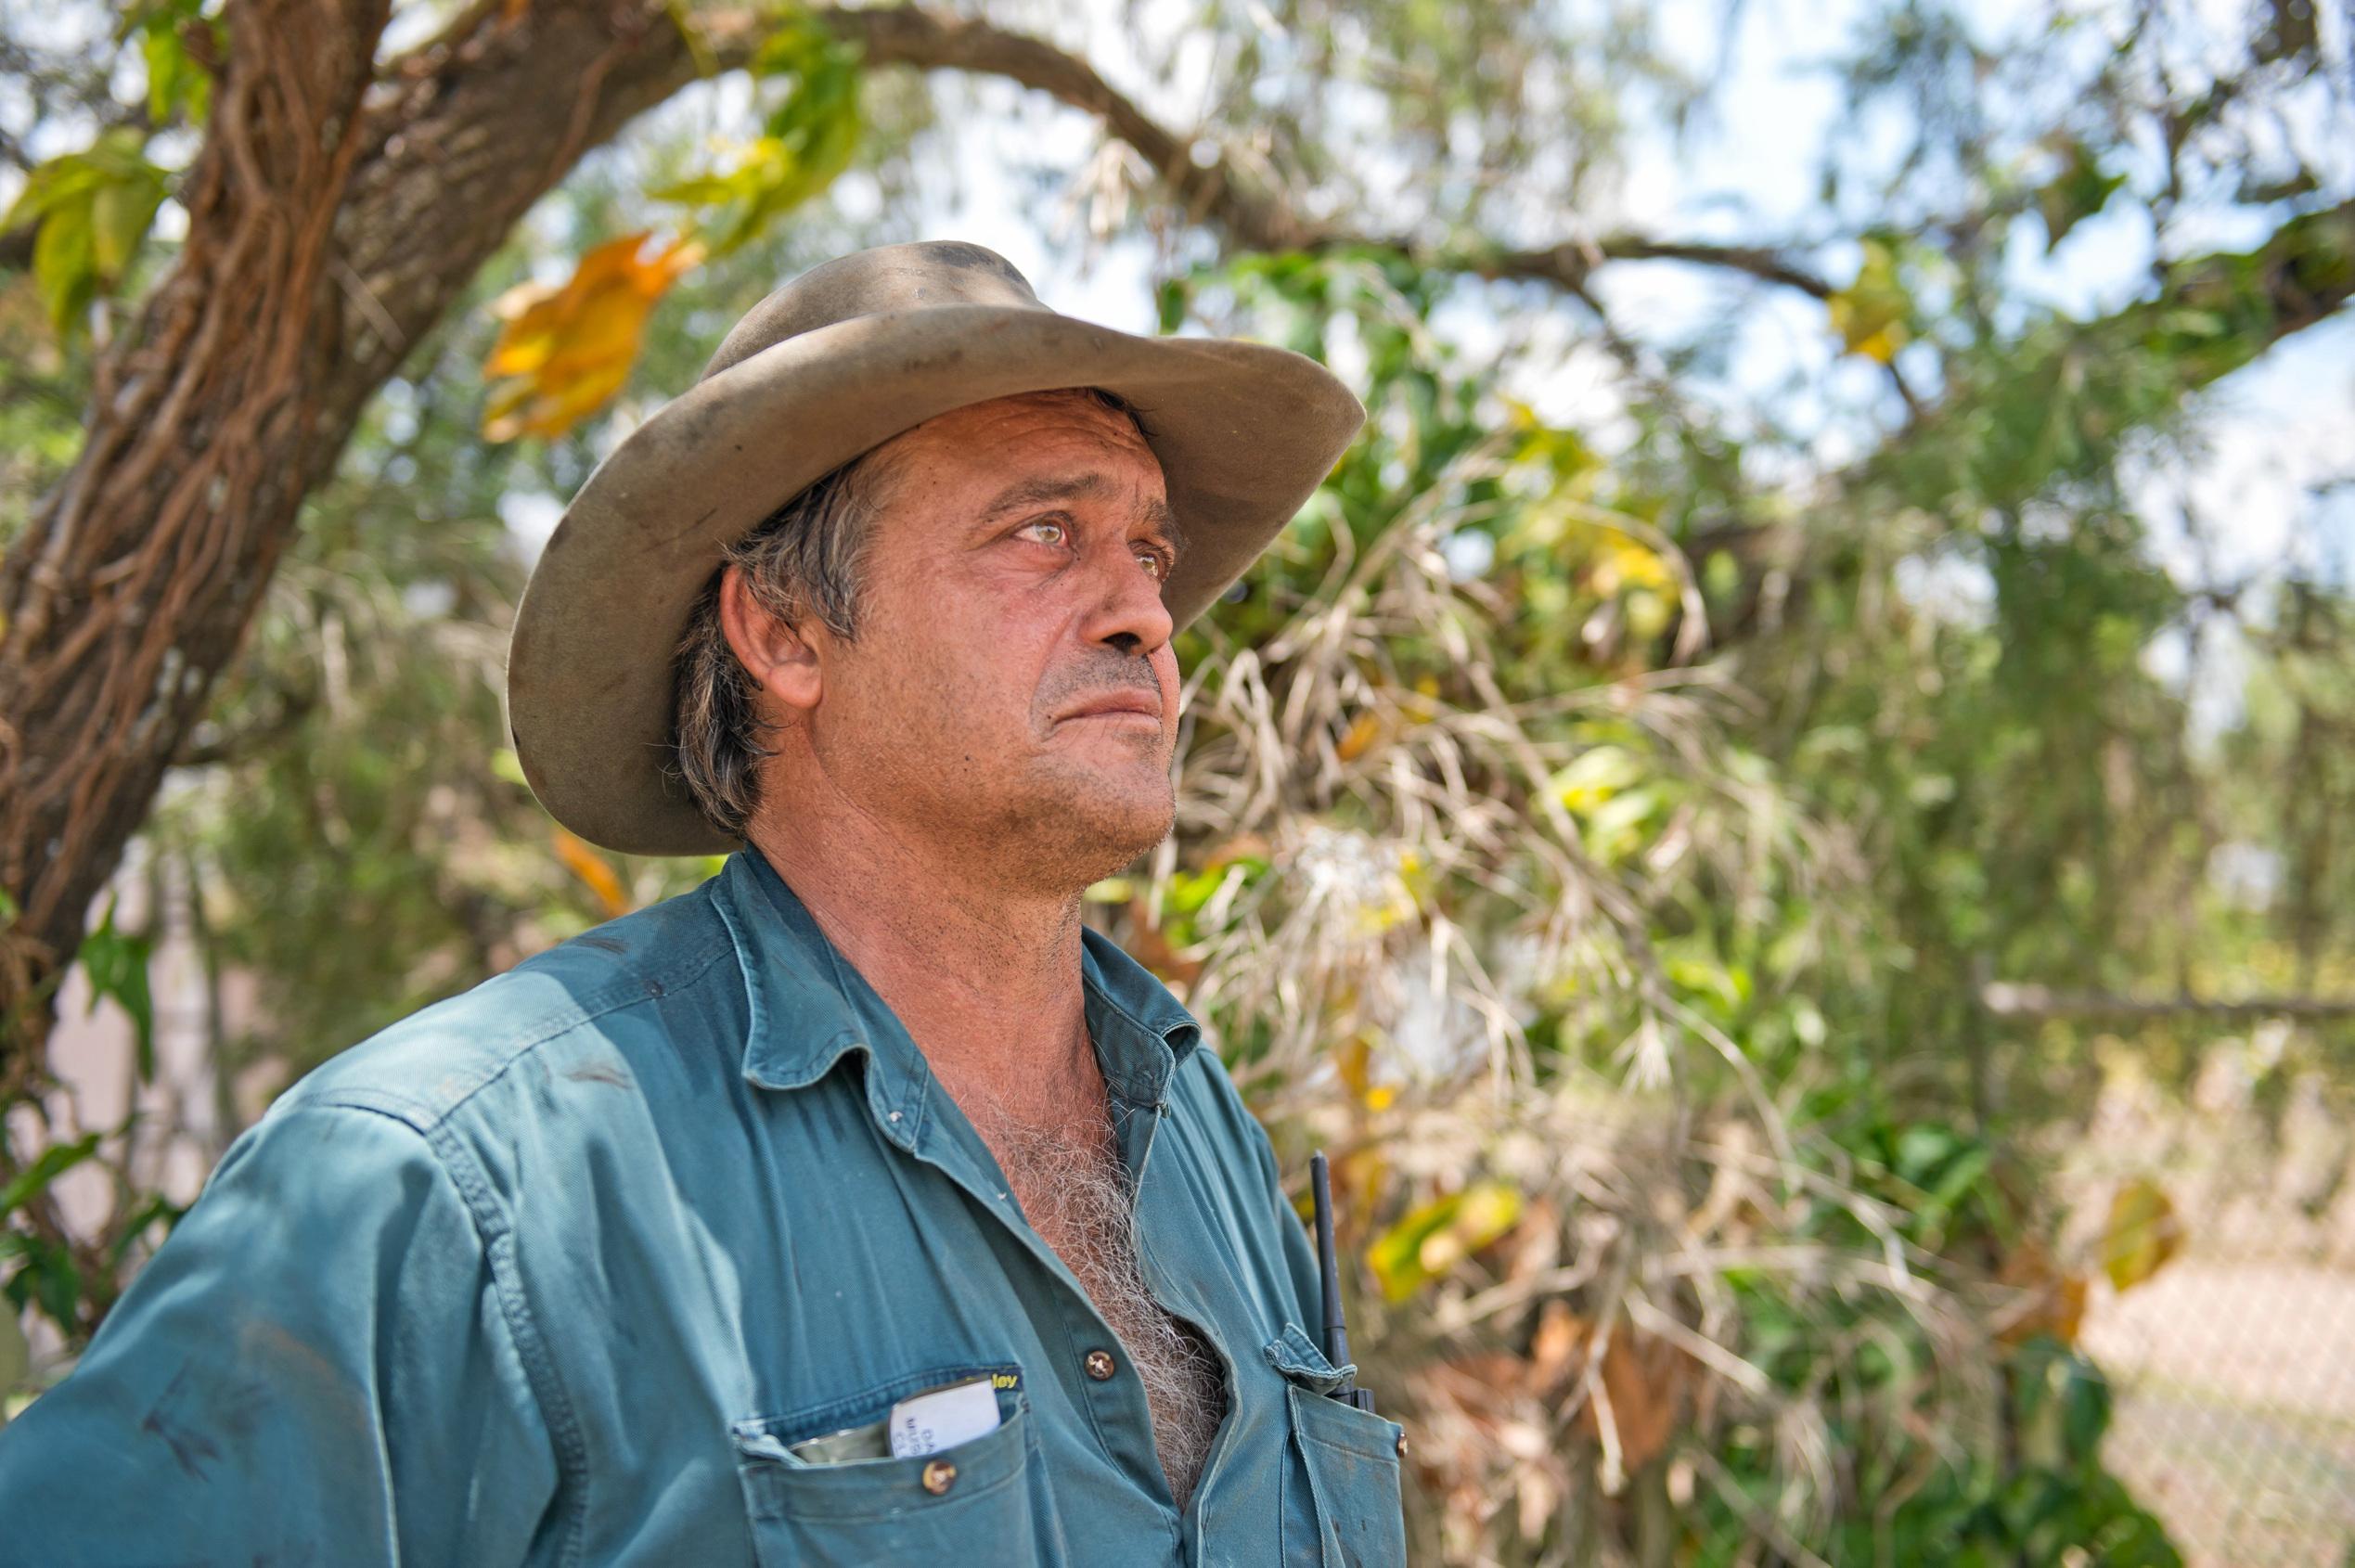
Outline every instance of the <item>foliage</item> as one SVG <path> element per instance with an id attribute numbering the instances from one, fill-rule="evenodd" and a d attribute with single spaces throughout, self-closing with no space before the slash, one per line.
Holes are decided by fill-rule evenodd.
<path id="1" fill-rule="evenodd" d="M 135 38 L 147 78 L 146 109 L 150 122 L 161 126 L 180 118 L 201 126 L 210 112 L 212 76 L 208 63 L 221 57 L 221 23 L 209 0 L 140 0 L 127 8 L 117 38 Z"/>
<path id="2" fill-rule="evenodd" d="M 1335 1177 L 1382 1298 L 1363 1305 L 1357 1343 L 1381 1386 L 1407 1391 L 1431 1466 L 1460 1487 L 1424 1537 L 1436 1556 L 1563 1550 L 1584 1530 L 1722 1562 L 1759 1536 L 1833 1562 L 1905 1561 L 1942 1540 L 2054 1562 L 2061 1544 L 2114 1536 L 2153 1562 L 2172 1561 L 2157 1528 L 2099 1467 L 2094 1432 L 2030 1463 L 2006 1459 L 2001 1433 L 2022 1424 L 1998 1332 L 2046 1320 L 2065 1282 L 2026 1267 L 2058 1218 L 2020 1166 L 1871 1071 L 1878 1000 L 1827 958 L 1879 918 L 1850 869 L 1858 847 L 1795 802 L 1801 777 L 1749 749 L 1734 694 L 1676 656 L 1705 590 L 1660 523 L 1676 506 L 1572 431 L 1549 430 L 1434 346 L 1432 279 L 1382 257 L 1256 257 L 1172 287 L 1165 308 L 1217 310 L 1216 324 L 1314 350 L 1343 328 L 1368 363 L 1370 431 L 1239 601 L 1189 637 L 1193 704 L 1180 831 L 1161 906 L 1137 905 L 1147 954 L 1221 1030 L 1265 1115 L 1340 1150 Z M 1565 1427 L 1585 1436 L 1533 1470 L 1527 1435 Z M 1523 1506 L 1508 1522 L 1485 1500 L 1512 1493 Z"/>
<path id="3" fill-rule="evenodd" d="M 1178 832 L 1088 906 L 1206 1020 L 1286 1160 L 1329 1148 L 1367 1379 L 1415 1425 L 1417 1562 L 2174 1562 L 2163 1531 L 2101 1464 L 2107 1387 L 2076 1342 L 2091 1279 L 2136 1289 L 2192 1240 L 2163 1186 L 2121 1185 L 2091 1245 L 2067 1243 L 2041 1154 L 2083 1112 L 2098 1025 L 1997 1017 L 1988 981 L 2137 995 L 2342 988 L 2355 970 L 2355 697 L 2348 583 L 2307 562 L 2202 582 L 2171 559 L 2205 520 L 2162 514 L 2150 476 L 2198 451 L 2201 389 L 2309 324 L 2297 302 L 2345 298 L 2351 238 L 2344 173 L 2291 132 L 2346 109 L 2320 42 L 2277 23 L 2225 37 L 2172 6 L 2053 13 L 2003 37 L 1929 0 L 1865 6 L 1832 71 L 1861 127 L 1828 148 L 1793 292 L 1738 256 L 1681 325 L 1653 328 L 1586 281 L 1543 301 L 1458 263 L 1534 242 L 1530 213 L 1612 213 L 1628 171 L 1707 117 L 1708 87 L 1641 8 L 1211 3 L 1191 19 L 1216 46 L 1203 140 L 1303 212 L 1356 214 L 1358 238 L 1206 252 L 1190 218 L 1122 198 L 1150 173 L 1100 158 L 1074 173 L 1093 233 L 1159 232 L 1162 328 L 1243 333 L 1332 361 L 1370 405 L 1367 431 L 1239 589 L 1180 640 L 1187 697 Z M 923 90 L 894 89 L 800 12 L 784 12 L 753 63 L 761 85 L 716 162 L 692 114 L 654 124 L 545 207 L 368 411 L 146 836 L 182 883 L 207 972 L 251 977 L 263 1000 L 209 1060 L 262 1093 L 393 1018 L 708 868 L 616 861 L 548 827 L 504 749 L 498 657 L 529 550 L 503 513 L 553 505 L 779 276 L 913 223 L 905 167 L 938 153 Z M 171 1212 L 122 1176 L 140 1128 L 58 1126 L 0 1156 L 8 1295 L 76 1334 Z M 5 296 L 6 470 L 33 489 L 59 473 L 89 366 Z M 122 278 L 156 208 L 114 196 L 101 269 L 97 175 L 63 160 L 39 166 L 41 244 L 86 259 L 40 284 L 69 318 Z M 2153 236 L 2147 273 L 2115 308 L 2071 310 L 2031 285 L 2032 265 L 2125 223 Z M 178 0 L 136 13 L 150 117 L 202 116 L 202 8 Z M 2238 707 L 2215 720 L 2154 650 L 2216 639 L 2236 649 Z M 63 1234 L 40 1210 L 55 1183 L 104 1170 L 119 1197 L 98 1246 Z M 105 920 L 82 956 L 92 986 L 135 1007 L 147 939 Z M 1801 320 L 1808 352 L 1763 389 L 1731 369 L 1753 320 Z M 2108 1037 L 2180 1079 L 2207 1036 L 2187 1019 Z M 85 154 L 142 192 L 147 142 L 117 129 Z M 1188 44 L 1139 22 L 1134 58 L 1166 78 Z M 1608 394 L 1567 416 L 1543 395 L 1575 369 Z M 2306 1059 L 2347 1060 L 2343 1025 L 2302 1030 Z M 880 218 L 832 200 L 846 172 L 882 196 Z M 2234 855 L 2271 868 L 2262 896 L 2218 874 Z"/>
<path id="4" fill-rule="evenodd" d="M 93 297 L 119 287 L 166 192 L 165 174 L 145 157 L 145 137 L 131 129 L 109 130 L 87 151 L 62 155 L 34 170 L 0 224 L 0 230 L 32 225 L 37 229 L 32 267 L 52 323 L 61 334 L 78 323 Z"/>
<path id="5" fill-rule="evenodd" d="M 508 379 L 488 397 L 483 425 L 483 439 L 497 442 L 523 435 L 560 436 L 622 389 L 638 357 L 648 315 L 682 274 L 702 261 L 703 248 L 689 240 L 673 240 L 649 251 L 649 235 L 641 231 L 605 242 L 586 253 L 571 279 L 560 288 L 524 283 L 501 297 L 495 308 L 506 323 L 484 367 L 485 375 Z"/>
<path id="6" fill-rule="evenodd" d="M 715 255 L 727 256 L 768 230 L 779 218 L 819 193 L 852 161 L 861 135 L 859 53 L 833 38 L 820 23 L 804 14 L 789 12 L 754 52 L 749 69 L 755 77 L 784 80 L 789 86 L 764 119 L 759 134 L 726 169 L 701 174 L 652 190 L 652 199 L 701 210 L 712 227 L 711 249 Z"/>

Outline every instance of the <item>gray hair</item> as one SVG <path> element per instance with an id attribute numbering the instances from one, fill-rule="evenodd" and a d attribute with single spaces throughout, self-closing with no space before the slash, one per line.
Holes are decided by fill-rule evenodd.
<path id="1" fill-rule="evenodd" d="M 673 658 L 676 770 L 705 819 L 718 833 L 740 842 L 762 797 L 758 763 L 774 754 L 762 744 L 765 724 L 756 709 L 757 687 L 727 641 L 719 610 L 721 585 L 727 565 L 740 567 L 748 593 L 759 610 L 791 625 L 815 621 L 844 642 L 856 640 L 864 564 L 876 514 L 899 467 L 880 446 L 848 460 L 804 488 L 723 552 L 723 560 L 701 593 Z M 1091 387 L 1061 390 L 1129 418 L 1141 437 L 1148 434 L 1139 412 L 1117 394 Z"/>

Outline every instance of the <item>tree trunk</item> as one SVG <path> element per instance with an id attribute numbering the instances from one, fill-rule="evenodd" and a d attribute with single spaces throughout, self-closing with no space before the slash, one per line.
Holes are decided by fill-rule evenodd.
<path id="1" fill-rule="evenodd" d="M 692 77 L 690 53 L 661 5 L 598 3 L 477 7 L 432 45 L 377 73 L 375 55 L 390 0 L 242 0 L 226 10 L 228 45 L 205 144 L 183 187 L 189 234 L 173 266 L 97 366 L 86 440 L 75 465 L 0 567 L 0 876 L 21 912 L 0 942 L 0 1089 L 36 1075 L 50 988 L 79 941 L 87 906 L 108 879 L 258 607 L 307 495 L 332 469 L 367 400 L 455 300 L 523 212 L 593 146 Z"/>
<path id="2" fill-rule="evenodd" d="M 99 360 L 83 455 L 0 568 L 0 878 L 22 907 L 0 969 L 0 992 L 13 1056 L 38 1029 L 45 983 L 76 944 L 85 906 L 109 872 L 250 617 L 289 533 L 323 420 L 323 383 L 339 356 L 339 323 L 328 280 L 335 217 L 362 148 L 362 101 L 389 0 L 257 0 L 228 10 L 229 45 L 210 135 L 184 189 L 190 234 L 181 256 L 115 347 Z M 0 1067 L 0 1084 L 29 1070 L 21 1057 Z"/>

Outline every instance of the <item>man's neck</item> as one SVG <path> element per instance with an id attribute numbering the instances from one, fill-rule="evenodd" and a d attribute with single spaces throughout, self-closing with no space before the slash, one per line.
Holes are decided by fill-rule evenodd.
<path id="1" fill-rule="evenodd" d="M 1058 1104 L 1093 1086 L 1080 1082 L 1094 1065 L 1084 1020 L 1079 898 L 992 884 L 856 813 L 783 831 L 755 823 L 753 844 L 792 889 L 829 939 L 893 1009 L 936 1073 L 971 1113 L 979 1090 L 1000 1112 L 1032 1123 L 1056 1119 Z"/>

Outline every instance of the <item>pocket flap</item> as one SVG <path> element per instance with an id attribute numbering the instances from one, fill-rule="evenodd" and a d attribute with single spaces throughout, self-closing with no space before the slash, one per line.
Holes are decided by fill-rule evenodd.
<path id="1" fill-rule="evenodd" d="M 1019 1495 L 1028 1455 L 1028 1407 L 1017 1407 L 997 1429 L 933 1454 L 816 1464 L 793 1455 L 771 1433 L 738 1433 L 739 1472 L 753 1521 L 791 1521 L 807 1527 L 909 1519 L 920 1514 L 959 1518 L 1008 1488 Z M 889 1560 L 890 1553 L 857 1558 L 867 1563 Z"/>
<path id="2" fill-rule="evenodd" d="M 1263 1353 L 1270 1366 L 1288 1380 L 1309 1388 L 1320 1394 L 1330 1394 L 1354 1378 L 1358 1369 L 1354 1363 L 1336 1368 L 1303 1330 L 1287 1320 L 1279 1338 L 1265 1345 Z"/>

